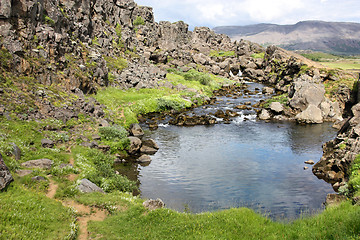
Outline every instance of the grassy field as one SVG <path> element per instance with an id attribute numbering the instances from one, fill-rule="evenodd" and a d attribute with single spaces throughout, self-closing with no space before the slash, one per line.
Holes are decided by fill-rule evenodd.
<path id="1" fill-rule="evenodd" d="M 360 72 L 360 56 L 340 56 L 327 53 L 317 52 L 312 52 L 310 53 L 301 53 L 301 55 L 311 60 L 318 62 L 326 67 L 330 68 L 346 70 L 351 70 L 356 72 Z"/>

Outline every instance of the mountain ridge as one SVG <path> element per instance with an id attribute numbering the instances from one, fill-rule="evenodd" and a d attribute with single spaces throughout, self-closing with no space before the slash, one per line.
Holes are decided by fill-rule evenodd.
<path id="1" fill-rule="evenodd" d="M 320 51 L 344 55 L 356 55 L 360 54 L 360 23 L 350 22 L 330 22 L 315 20 L 311 20 L 307 21 L 301 21 L 292 25 L 281 25 L 264 23 L 244 26 L 219 26 L 212 29 L 217 33 L 227 34 L 232 40 L 238 40 L 242 39 L 251 41 L 263 45 L 276 45 L 288 50 L 307 50 Z"/>

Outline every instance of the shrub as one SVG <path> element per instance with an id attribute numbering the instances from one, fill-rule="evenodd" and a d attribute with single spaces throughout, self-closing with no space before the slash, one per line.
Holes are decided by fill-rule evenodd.
<path id="1" fill-rule="evenodd" d="M 210 84 L 212 80 L 211 76 L 205 73 L 202 73 L 195 70 L 190 70 L 190 71 L 186 73 L 182 73 L 183 76 L 185 80 L 190 81 L 197 81 L 201 83 L 203 85 L 210 85 Z"/>
<path id="2" fill-rule="evenodd" d="M 115 140 L 119 140 L 124 138 L 128 136 L 128 133 L 124 127 L 118 125 L 114 125 L 114 126 L 107 127 L 103 127 L 99 128 L 99 132 L 102 138 L 106 140 L 110 140 L 114 141 Z"/>
<path id="3" fill-rule="evenodd" d="M 157 98 L 158 111 L 162 111 L 174 109 L 175 110 L 179 110 L 185 107 L 185 104 L 174 100 L 163 98 L 159 98 L 158 100 Z"/>
<path id="4" fill-rule="evenodd" d="M 134 26 L 145 25 L 145 21 L 144 20 L 141 16 L 137 16 L 135 20 L 134 19 L 133 24 Z"/>
<path id="5" fill-rule="evenodd" d="M 76 163 L 82 170 L 79 178 L 86 178 L 98 186 L 99 186 L 106 192 L 110 192 L 116 190 L 130 192 L 137 188 L 136 182 L 129 180 L 125 176 L 117 175 L 114 170 L 112 166 L 114 162 L 114 156 L 104 153 L 96 149 L 78 148 L 73 151 L 81 153 L 76 154 Z"/>

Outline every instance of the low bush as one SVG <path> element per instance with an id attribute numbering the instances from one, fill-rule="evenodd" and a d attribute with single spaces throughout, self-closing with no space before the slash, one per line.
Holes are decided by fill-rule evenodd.
<path id="1" fill-rule="evenodd" d="M 127 130 L 123 127 L 118 125 L 113 125 L 115 126 L 103 127 L 99 128 L 99 132 L 102 138 L 103 138 L 106 140 L 119 140 L 127 137 L 128 135 L 128 134 Z"/>
<path id="2" fill-rule="evenodd" d="M 131 192 L 137 188 L 136 183 L 132 181 L 121 175 L 117 175 L 112 167 L 115 159 L 113 155 L 106 154 L 96 149 L 90 149 L 81 147 L 77 147 L 72 151 L 75 155 L 75 162 L 78 167 L 82 170 L 79 178 L 86 178 L 100 187 L 106 192 L 110 192 L 116 190 L 127 192 Z"/>

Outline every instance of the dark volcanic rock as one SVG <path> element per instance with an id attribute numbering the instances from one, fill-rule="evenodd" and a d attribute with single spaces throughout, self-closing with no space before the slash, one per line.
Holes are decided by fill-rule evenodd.
<path id="1" fill-rule="evenodd" d="M 53 148 L 55 144 L 52 140 L 46 139 L 42 139 L 41 141 L 42 147 L 47 148 Z"/>
<path id="2" fill-rule="evenodd" d="M 2 158 L 2 156 L 0 153 L 0 190 L 2 190 L 8 186 L 13 180 L 13 178 L 9 170 L 5 164 Z"/>

